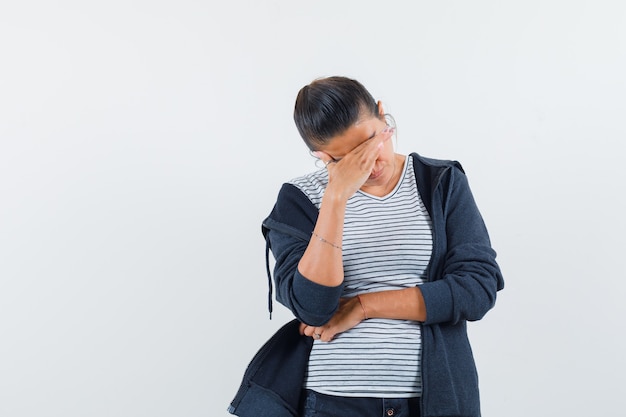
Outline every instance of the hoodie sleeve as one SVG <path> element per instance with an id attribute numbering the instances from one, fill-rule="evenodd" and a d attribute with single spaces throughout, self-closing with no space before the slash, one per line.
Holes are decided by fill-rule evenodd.
<path id="1" fill-rule="evenodd" d="M 473 197 L 466 177 L 460 168 L 450 168 L 448 180 L 433 197 L 433 206 L 441 209 L 433 209 L 433 222 L 439 222 L 442 226 L 439 232 L 437 248 L 444 252 L 442 265 L 437 268 L 436 277 L 420 287 L 426 306 L 427 318 L 424 324 L 431 324 L 447 322 L 456 323 L 462 320 L 479 320 L 495 305 L 497 291 L 503 288 L 504 284 L 500 269 L 496 261 L 496 253 L 492 248 L 486 227 Z"/>
<path id="2" fill-rule="evenodd" d="M 344 286 L 330 287 L 317 284 L 303 276 L 298 270 L 298 264 L 307 247 L 318 216 L 318 210 L 302 192 L 295 186 L 291 184 L 285 184 L 281 189 L 276 203 L 270 215 L 263 222 L 262 231 L 268 245 L 275 259 L 274 274 L 274 281 L 276 289 L 276 300 L 291 310 L 295 317 L 307 324 L 317 326 L 325 324 L 333 315 L 337 309 Z"/>

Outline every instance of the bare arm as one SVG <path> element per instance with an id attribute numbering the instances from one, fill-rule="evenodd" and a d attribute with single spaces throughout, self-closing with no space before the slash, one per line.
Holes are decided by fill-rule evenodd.
<path id="1" fill-rule="evenodd" d="M 399 319 L 418 321 L 421 322 L 426 320 L 426 311 L 424 301 L 419 287 L 412 287 L 404 289 L 376 292 L 359 295 L 368 318 L 376 318 Z"/>
<path id="2" fill-rule="evenodd" d="M 337 334 L 344 332 L 355 326 L 365 319 L 378 318 L 410 320 L 421 322 L 426 321 L 426 309 L 419 286 L 404 289 L 384 291 L 362 294 L 358 297 L 346 298 L 341 300 L 339 309 L 327 324 L 318 327 L 302 324 L 300 328 L 301 333 L 327 342 L 332 340 Z"/>
<path id="3" fill-rule="evenodd" d="M 303 255 L 298 264 L 298 270 L 303 276 L 312 281 L 322 285 L 335 287 L 342 284 L 344 279 L 342 250 L 343 226 L 347 199 L 336 198 L 333 194 L 326 192 L 322 200 L 318 219 L 311 239 Z"/>
<path id="4" fill-rule="evenodd" d="M 342 251 L 343 228 L 347 201 L 367 180 L 384 144 L 392 135 L 385 134 L 364 142 L 349 153 L 338 162 L 332 162 L 332 158 L 323 152 L 317 152 L 318 156 L 327 164 L 329 175 L 329 182 L 324 194 L 315 228 L 309 244 L 298 265 L 299 272 L 308 279 L 316 283 L 327 286 L 337 286 L 342 284 L 344 277 Z"/>

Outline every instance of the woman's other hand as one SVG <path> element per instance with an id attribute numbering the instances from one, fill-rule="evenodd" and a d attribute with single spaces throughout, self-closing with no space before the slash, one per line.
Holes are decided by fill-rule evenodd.
<path id="1" fill-rule="evenodd" d="M 304 323 L 300 323 L 300 334 L 311 337 L 316 340 L 320 340 L 326 342 L 330 342 L 336 335 L 346 331 L 354 327 L 365 319 L 365 314 L 358 297 L 344 298 L 340 299 L 339 308 L 329 322 L 322 326 L 310 326 Z"/>

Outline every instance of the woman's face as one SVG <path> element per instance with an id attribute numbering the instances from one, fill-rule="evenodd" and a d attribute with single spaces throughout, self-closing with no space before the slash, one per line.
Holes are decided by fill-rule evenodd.
<path id="1" fill-rule="evenodd" d="M 369 116 L 361 119 L 356 123 L 341 134 L 334 137 L 324 146 L 319 149 L 331 157 L 336 162 L 342 158 L 364 142 L 380 135 L 391 134 L 387 132 L 388 128 L 384 118 Z M 387 140 L 384 145 L 371 171 L 370 177 L 360 189 L 368 193 L 368 189 L 377 190 L 385 189 L 395 186 L 395 181 L 397 174 L 397 161 L 391 140 Z M 374 192 L 371 194 L 378 194 L 380 193 Z"/>

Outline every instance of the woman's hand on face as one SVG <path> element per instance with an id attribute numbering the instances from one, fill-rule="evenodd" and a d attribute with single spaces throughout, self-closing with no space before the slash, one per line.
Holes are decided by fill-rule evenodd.
<path id="1" fill-rule="evenodd" d="M 335 161 L 330 155 L 322 151 L 317 151 L 313 154 L 321 159 L 327 167 L 329 175 L 329 184 L 327 189 L 334 187 L 346 199 L 350 198 L 359 189 L 363 186 L 370 176 L 376 162 L 385 144 L 392 136 L 392 131 L 383 131 L 374 137 L 363 142 L 339 160 Z"/>
<path id="2" fill-rule="evenodd" d="M 364 319 L 363 311 L 357 297 L 351 298 L 341 298 L 339 304 L 339 308 L 329 322 L 322 326 L 310 326 L 304 323 L 300 323 L 300 334 L 311 337 L 316 340 L 320 340 L 326 342 L 330 342 L 336 335 L 346 331 L 356 326 Z"/>

